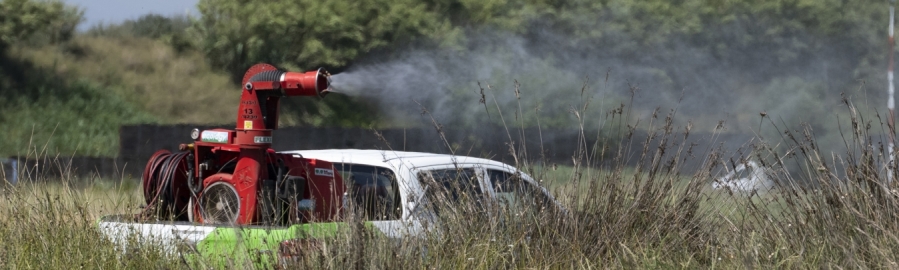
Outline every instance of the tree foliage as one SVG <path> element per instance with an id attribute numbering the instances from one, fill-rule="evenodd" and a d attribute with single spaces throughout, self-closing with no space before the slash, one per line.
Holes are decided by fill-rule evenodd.
<path id="1" fill-rule="evenodd" d="M 431 109 L 442 107 L 454 118 L 460 111 L 489 113 L 479 101 L 477 81 L 495 89 L 499 107 L 525 106 L 525 110 L 537 107 L 548 116 L 538 119 L 528 115 L 513 117 L 521 125 L 567 126 L 572 118 L 569 107 L 589 98 L 579 91 L 584 78 L 590 78 L 587 89 L 620 95 L 603 96 L 603 103 L 619 104 L 615 98 L 629 95 L 629 89 L 639 89 L 651 97 L 636 104 L 649 110 L 680 105 L 679 113 L 690 118 L 737 114 L 738 126 L 756 126 L 758 112 L 781 113 L 789 123 L 806 122 L 819 129 L 833 129 L 829 122 L 809 116 L 829 115 L 844 91 L 852 98 L 861 82 L 869 89 L 885 89 L 887 1 L 804 0 L 597 0 L 523 0 L 371 0 L 297 1 L 199 0 L 200 17 L 168 17 L 152 14 L 118 24 L 94 27 L 86 34 L 121 40 L 156 39 L 175 48 L 174 57 L 198 56 L 193 50 L 199 50 L 211 66 L 228 72 L 233 85 L 251 65 L 264 61 L 293 71 L 324 67 L 340 73 L 377 62 L 419 63 L 395 78 L 416 82 L 390 99 L 378 100 L 334 95 L 323 101 L 308 99 L 289 99 L 284 102 L 284 124 L 366 126 L 377 123 L 388 107 L 402 107 L 395 97 L 429 97 L 417 100 Z M 69 40 L 83 12 L 54 0 L 0 0 L 0 52 L 16 44 L 34 47 Z M 0 77 L 19 78 L 24 69 L 5 63 Z M 452 83 L 431 83 L 415 72 L 438 72 L 437 79 L 452 78 Z M 537 101 L 519 103 L 512 90 L 519 81 L 523 97 Z M 398 85 L 371 85 L 361 91 L 381 91 Z M 869 91 L 866 98 L 876 101 L 886 97 L 881 91 Z M 481 122 L 457 119 L 444 123 L 474 126 Z M 590 115 L 601 115 L 607 107 L 596 105 Z M 116 78 L 128 71 L 110 71 L 109 78 Z M 60 45 L 60 51 L 81 47 Z M 397 76 L 397 69 L 383 70 Z M 419 114 L 403 112 L 412 119 Z M 407 108 L 418 108 L 406 101 Z M 752 118 L 749 125 L 740 122 Z"/>
<path id="2" fill-rule="evenodd" d="M 884 62 L 887 3 L 882 1 L 800 0 L 769 1 L 753 0 L 610 0 L 588 1 L 529 0 L 525 1 L 491 0 L 434 0 L 292 1 L 200 0 L 199 7 L 201 15 L 190 30 L 212 64 L 227 70 L 235 81 L 254 63 L 267 62 L 293 70 L 302 70 L 322 66 L 339 71 L 371 58 L 393 60 L 410 49 L 474 51 L 499 44 L 483 42 L 482 36 L 503 36 L 508 33 L 521 39 L 526 54 L 541 59 L 521 62 L 545 62 L 554 64 L 525 74 L 503 73 L 502 69 L 515 69 L 511 60 L 497 64 L 502 82 L 493 86 L 511 85 L 510 81 L 553 81 L 533 75 L 574 73 L 576 77 L 602 78 L 608 69 L 614 69 L 619 80 L 603 89 L 628 89 L 632 86 L 652 92 L 653 100 L 642 105 L 648 108 L 669 107 L 678 102 L 704 106 L 682 106 L 681 111 L 691 117 L 718 113 L 758 115 L 759 111 L 788 107 L 814 108 L 814 113 L 828 113 L 830 105 L 838 104 L 839 92 L 853 89 L 863 80 L 872 88 L 885 88 Z M 775 91 L 804 96 L 810 89 L 823 94 L 801 106 L 776 104 Z M 302 113 L 311 115 L 342 110 L 325 103 L 298 102 Z M 449 103 L 471 102 L 471 96 L 453 101 L 439 100 L 450 108 L 467 108 L 473 106 Z M 549 107 L 565 107 L 577 100 L 553 100 L 541 99 Z M 550 93 L 572 84 L 531 85 Z M 466 95 L 476 91 L 473 82 L 460 82 Z M 509 49 L 499 48 L 490 56 L 503 55 Z M 422 92 L 456 91 L 443 89 L 418 89 Z M 566 117 L 554 115 L 552 121 L 563 121 Z"/>
<path id="3" fill-rule="evenodd" d="M 428 29 L 435 21 L 423 14 L 423 5 L 412 0 L 391 1 L 379 0 L 357 1 L 268 1 L 261 3 L 250 4 L 245 1 L 219 0 L 205 0 L 198 3 L 202 17 L 195 28 L 202 37 L 204 48 L 210 61 L 229 70 L 238 78 L 248 67 L 257 62 L 269 62 L 277 65 L 305 69 L 320 66 L 339 67 L 358 57 L 365 51 L 384 45 L 393 40 L 406 39 L 423 34 L 422 29 Z"/>
<path id="4" fill-rule="evenodd" d="M 75 7 L 66 5 L 60 1 L 53 0 L 49 1 L 29 0 L 1 0 L 0 5 L 0 52 L 15 42 L 31 41 L 44 44 L 64 41 L 70 39 L 75 32 L 76 25 L 83 20 L 83 11 Z"/>
<path id="5" fill-rule="evenodd" d="M 154 39 L 163 41 L 169 44 L 178 52 L 183 52 L 193 48 L 197 45 L 186 35 L 186 29 L 191 26 L 192 20 L 187 16 L 164 16 L 157 14 L 146 14 L 134 20 L 127 20 L 121 23 L 117 24 L 104 25 L 102 24 L 94 26 L 87 31 L 87 35 L 94 36 L 100 36 L 120 38 L 130 38 L 137 37 Z"/>
<path id="6" fill-rule="evenodd" d="M 94 26 L 87 31 L 87 35 L 98 36 L 127 37 L 144 37 L 154 39 L 158 39 L 177 34 L 183 33 L 187 28 L 191 26 L 191 20 L 186 16 L 165 16 L 157 14 L 146 14 L 134 20 L 127 20 L 121 23 L 105 25 L 102 24 Z"/>
<path id="7" fill-rule="evenodd" d="M 225 68 L 238 79 L 246 68 L 257 62 L 268 62 L 287 67 L 305 69 L 321 66 L 342 68 L 373 51 L 390 52 L 414 41 L 465 48 L 467 32 L 488 29 L 517 33 L 542 46 L 550 41 L 555 50 L 543 50 L 545 55 L 573 50 L 603 56 L 611 55 L 636 61 L 654 61 L 658 58 L 673 59 L 684 46 L 711 55 L 719 64 L 757 73 L 750 75 L 765 81 L 781 72 L 784 65 L 799 68 L 820 52 L 846 54 L 834 67 L 868 68 L 859 62 L 870 61 L 882 48 L 882 33 L 886 15 L 880 1 L 816 1 L 808 0 L 762 1 L 683 0 L 679 1 L 653 0 L 552 1 L 548 0 L 513 1 L 501 0 L 478 1 L 464 0 L 445 0 L 285 1 L 250 2 L 243 0 L 203 0 L 198 4 L 202 18 L 193 26 L 210 61 Z M 856 73 L 866 73 L 870 70 L 852 70 Z"/>
<path id="8" fill-rule="evenodd" d="M 464 0 L 460 1 L 452 0 L 425 1 L 417 0 L 381 0 L 293 1 L 281 0 L 250 3 L 243 0 L 201 0 L 198 6 L 202 17 L 195 25 L 195 31 L 203 42 L 202 46 L 212 62 L 229 70 L 238 78 L 246 68 L 257 62 L 268 62 L 282 66 L 304 69 L 321 66 L 340 68 L 376 49 L 413 42 L 430 42 L 454 44 L 464 38 L 463 30 L 468 27 L 492 26 L 507 29 L 518 29 L 535 14 L 534 7 L 524 2 L 501 0 L 478 1 Z"/>

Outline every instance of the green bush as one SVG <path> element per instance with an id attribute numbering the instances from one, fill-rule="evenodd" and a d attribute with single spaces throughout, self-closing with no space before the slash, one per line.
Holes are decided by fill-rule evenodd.
<path id="1" fill-rule="evenodd" d="M 47 1 L 27 0 L 2 0 L 0 4 L 0 54 L 5 53 L 5 49 L 16 42 L 29 42 L 33 45 L 39 45 L 62 42 L 74 36 L 76 26 L 83 20 L 83 11 L 75 7 L 66 5 L 62 1 L 54 0 Z"/>
<path id="2" fill-rule="evenodd" d="M 154 122 L 156 118 L 114 95 L 109 95 L 111 91 L 85 80 L 79 80 L 74 82 L 42 85 L 38 84 L 21 90 L 29 95 L 5 95 L 10 105 L 5 107 L 0 114 L 0 125 L 4 125 L 4 132 L 0 140 L 0 147 L 4 155 L 36 156 L 38 154 L 57 154 L 87 156 L 116 156 L 120 147 L 118 141 L 118 129 L 121 125 L 150 122 Z"/>

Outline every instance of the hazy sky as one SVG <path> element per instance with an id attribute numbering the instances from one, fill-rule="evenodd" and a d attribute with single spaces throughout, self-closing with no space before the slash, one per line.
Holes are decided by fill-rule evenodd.
<path id="1" fill-rule="evenodd" d="M 94 25 L 100 23 L 118 23 L 128 19 L 135 19 L 145 14 L 154 13 L 164 15 L 170 15 L 191 13 L 197 15 L 196 5 L 199 0 L 146 0 L 142 1 L 132 0 L 63 0 L 64 2 L 81 7 L 85 12 L 85 21 L 79 26 L 78 30 L 85 30 Z"/>

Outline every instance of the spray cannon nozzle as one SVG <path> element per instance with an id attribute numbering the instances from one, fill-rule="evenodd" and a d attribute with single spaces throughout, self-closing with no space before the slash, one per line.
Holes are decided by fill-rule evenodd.
<path id="1" fill-rule="evenodd" d="M 286 96 L 317 96 L 322 97 L 329 92 L 330 83 L 329 79 L 330 74 L 323 68 L 307 72 L 285 72 L 269 64 L 260 63 L 253 66 L 246 72 L 242 81 L 244 86 L 241 92 L 241 100 L 238 110 L 236 130 L 270 130 L 277 129 L 280 99 Z M 239 144 L 262 144 L 271 143 L 263 138 L 271 138 L 264 134 L 257 136 L 248 135 L 242 139 L 237 139 Z"/>
<path id="2" fill-rule="evenodd" d="M 323 68 L 319 68 L 318 70 L 306 72 L 284 72 L 281 76 L 280 83 L 286 96 L 308 96 L 317 95 L 322 97 L 330 92 L 330 74 Z"/>

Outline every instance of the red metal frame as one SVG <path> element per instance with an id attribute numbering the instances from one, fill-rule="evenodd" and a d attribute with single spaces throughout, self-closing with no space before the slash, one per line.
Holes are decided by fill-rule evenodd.
<path id="1" fill-rule="evenodd" d="M 202 190 L 213 183 L 221 181 L 233 186 L 242 200 L 236 224 L 257 224 L 273 219 L 262 215 L 259 208 L 260 201 L 266 202 L 273 201 L 295 208 L 290 214 L 290 222 L 304 222 L 312 220 L 326 221 L 336 219 L 342 206 L 342 196 L 345 188 L 342 179 L 331 163 L 320 160 L 300 158 L 285 154 L 278 154 L 271 147 L 272 130 L 277 129 L 280 98 L 287 96 L 323 96 L 327 93 L 329 84 L 327 74 L 323 69 L 302 73 L 281 71 L 269 64 L 256 64 L 246 72 L 242 81 L 241 98 L 237 111 L 236 126 L 234 130 L 220 129 L 205 130 L 196 138 L 194 143 L 183 147 L 192 152 L 190 166 L 173 166 L 172 172 L 163 172 L 169 175 L 181 175 L 190 177 L 166 176 L 172 180 L 173 194 L 186 195 L 196 202 L 203 196 Z M 171 153 L 159 151 L 152 157 L 145 170 L 143 183 L 148 203 L 156 201 L 158 196 L 152 190 L 160 178 L 156 176 L 164 168 L 158 163 Z M 281 201 L 278 196 L 272 200 L 271 184 L 265 186 L 262 181 L 272 181 L 276 184 L 289 177 L 305 180 L 302 194 L 291 194 L 292 201 Z M 194 203 L 193 209 L 188 209 L 183 199 L 175 199 L 178 205 L 174 208 L 192 212 L 195 221 L 204 222 L 199 203 Z M 298 200 L 314 201 L 314 209 L 305 213 L 297 210 L 296 205 Z"/>

